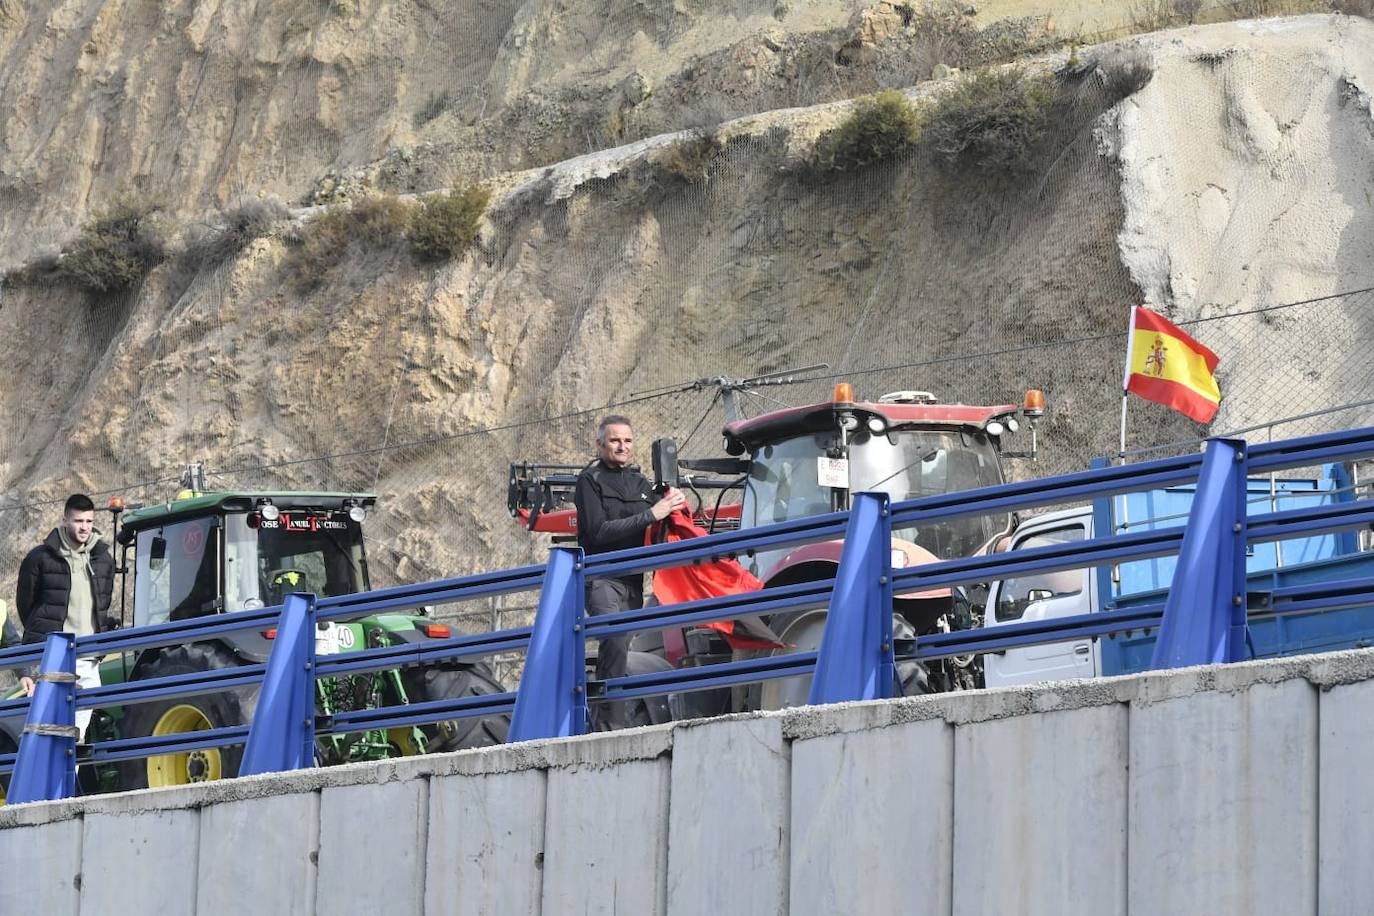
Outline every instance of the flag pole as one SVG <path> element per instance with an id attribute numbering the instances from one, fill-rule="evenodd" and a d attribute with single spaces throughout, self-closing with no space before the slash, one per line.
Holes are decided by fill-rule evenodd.
<path id="1" fill-rule="evenodd" d="M 1119 456 L 1124 464 L 1126 441 L 1125 437 L 1126 433 L 1127 403 L 1128 405 L 1127 390 L 1123 388 L 1121 406 L 1120 429 L 1120 441 Z"/>
<path id="2" fill-rule="evenodd" d="M 1123 372 L 1121 412 L 1120 421 L 1120 447 L 1119 456 L 1124 463 L 1126 444 L 1126 428 L 1128 397 L 1128 387 L 1131 365 L 1135 328 L 1135 321 L 1137 306 L 1132 305 L 1130 313 L 1125 361 Z"/>

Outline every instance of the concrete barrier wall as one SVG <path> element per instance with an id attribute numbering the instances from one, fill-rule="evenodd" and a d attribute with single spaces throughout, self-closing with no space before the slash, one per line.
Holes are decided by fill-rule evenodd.
<path id="1" fill-rule="evenodd" d="M 0 913 L 405 914 L 941 914 L 1367 914 L 1374 899 L 1374 727 L 1374 649 L 1289 660 L 957 695 L 813 708 L 413 759 L 0 809 Z"/>

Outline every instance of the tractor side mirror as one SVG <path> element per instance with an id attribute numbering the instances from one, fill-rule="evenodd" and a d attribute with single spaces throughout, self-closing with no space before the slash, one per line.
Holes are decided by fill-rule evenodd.
<path id="1" fill-rule="evenodd" d="M 651 448 L 655 490 L 662 492 L 667 488 L 677 486 L 680 478 L 678 458 L 678 449 L 676 441 L 670 438 L 664 438 L 653 441 Z"/>
<path id="2" fill-rule="evenodd" d="M 1027 602 L 1033 602 L 1040 601 L 1049 599 L 1053 597 L 1053 592 L 1049 589 L 1039 588 L 1030 590 L 1027 596 Z"/>

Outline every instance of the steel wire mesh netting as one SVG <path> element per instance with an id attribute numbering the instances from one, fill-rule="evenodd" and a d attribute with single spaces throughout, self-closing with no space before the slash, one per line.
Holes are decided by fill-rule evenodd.
<path id="1" fill-rule="evenodd" d="M 548 184 L 505 203 L 481 252 L 452 268 L 365 261 L 333 285 L 292 302 L 280 296 L 247 297 L 232 265 L 201 273 L 180 287 L 158 274 L 122 301 L 51 310 L 63 349 L 37 362 L 0 365 L 0 575 L 8 598 L 22 554 L 56 523 L 63 496 L 74 489 L 146 503 L 169 499 L 185 462 L 204 462 L 212 488 L 368 490 L 380 498 L 367 527 L 375 586 L 542 561 L 548 542 L 511 522 L 504 507 L 508 464 L 519 459 L 580 463 L 590 458 L 595 420 L 610 409 L 633 416 L 642 445 L 661 435 L 690 440 L 684 454 L 716 455 L 722 415 L 712 386 L 680 390 L 683 382 L 721 375 L 743 377 L 824 363 L 807 381 L 749 389 L 742 398 L 748 413 L 827 399 L 836 380 L 852 381 L 865 398 L 900 389 L 929 390 L 946 402 L 1015 404 L 1028 386 L 1044 389 L 1051 408 L 1040 428 L 1041 461 L 1011 463 L 1018 478 L 1069 471 L 1115 452 L 1127 312 L 1141 294 L 1120 261 L 1116 237 L 1123 220 L 1116 167 L 1086 127 L 1066 136 L 1029 180 L 978 179 L 941 166 L 927 149 L 851 172 L 821 173 L 797 163 L 772 134 L 733 140 L 711 152 L 700 174 L 684 176 L 651 161 L 555 194 Z M 1374 343 L 1367 319 L 1374 293 L 1364 291 L 1297 304 L 1248 300 L 1161 309 L 1220 355 L 1224 408 L 1210 430 L 1231 430 L 1365 400 L 1374 377 Z M 1157 405 L 1132 399 L 1126 448 L 1192 448 L 1209 431 Z M 501 602 L 442 609 L 443 615 L 475 630 L 526 620 L 534 596 L 513 596 Z M 1280 437 L 1369 423 L 1372 410 L 1363 405 L 1274 426 Z M 8 293 L 0 304 L 0 332 L 22 342 L 42 298 Z M 132 397 L 103 387 L 110 377 L 135 386 Z"/>

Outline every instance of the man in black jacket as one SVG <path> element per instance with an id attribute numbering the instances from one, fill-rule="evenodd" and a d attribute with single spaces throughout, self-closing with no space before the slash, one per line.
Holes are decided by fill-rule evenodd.
<path id="1" fill-rule="evenodd" d="M 657 498 L 648 479 L 628 465 L 633 455 L 634 439 L 631 422 L 624 416 L 611 415 L 601 420 L 597 434 L 598 458 L 581 471 L 574 490 L 579 544 L 588 555 L 644 546 L 646 529 L 686 503 L 681 491 L 671 488 Z M 643 575 L 636 574 L 627 577 L 594 579 L 587 585 L 586 611 L 590 616 L 643 607 Z M 599 640 L 596 675 L 601 681 L 625 675 L 629 639 L 621 636 Z M 623 723 L 623 703 L 606 704 L 599 722 L 603 728 L 619 728 Z"/>
<path id="2" fill-rule="evenodd" d="M 68 632 L 82 636 L 101 631 L 111 603 L 114 571 L 113 554 L 94 527 L 95 506 L 85 494 L 74 494 L 65 501 L 62 523 L 25 557 L 20 567 L 17 591 L 17 610 L 24 629 L 23 642 L 29 643 L 43 642 L 49 633 Z M 80 687 L 100 686 L 97 658 L 86 657 L 77 659 L 76 670 Z M 83 734 L 91 716 L 90 711 L 79 711 L 76 721 Z M 26 677 L 20 681 L 31 696 L 33 689 L 33 680 Z"/>

